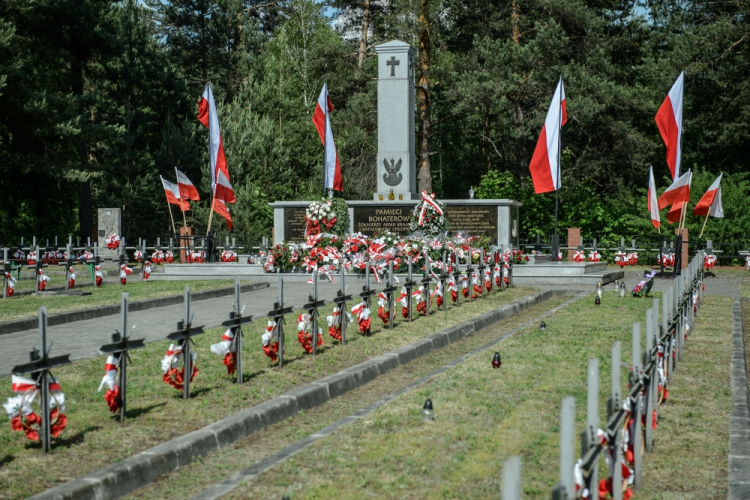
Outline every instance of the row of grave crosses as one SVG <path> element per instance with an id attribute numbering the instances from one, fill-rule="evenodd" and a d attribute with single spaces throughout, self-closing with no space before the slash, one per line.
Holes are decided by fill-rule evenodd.
<path id="1" fill-rule="evenodd" d="M 50 369 L 70 363 L 69 354 L 56 357 L 49 357 L 51 345 L 47 346 L 47 318 L 46 307 L 39 308 L 40 350 L 34 349 L 30 354 L 31 362 L 12 368 L 14 391 L 22 395 L 7 401 L 6 408 L 13 419 L 14 428 L 27 431 L 27 436 L 41 436 L 43 451 L 51 451 L 51 437 L 60 433 L 65 425 L 64 396 Z M 131 334 L 137 325 L 128 330 L 128 293 L 123 293 L 121 299 L 121 327 L 111 335 L 111 342 L 100 346 L 100 353 L 106 355 L 105 374 L 98 390 L 106 386 L 105 399 L 112 413 L 119 413 L 119 422 L 124 422 L 127 414 L 127 369 L 129 351 L 144 348 L 144 339 L 132 339 Z M 204 326 L 194 326 L 190 309 L 191 299 L 189 286 L 184 289 L 184 318 L 178 322 L 176 331 L 166 336 L 172 342 L 162 363 L 164 381 L 183 391 L 183 399 L 190 399 L 190 385 L 197 371 L 191 337 L 204 333 Z M 252 321 L 252 316 L 243 316 L 244 308 L 240 307 L 240 284 L 238 279 L 235 283 L 235 302 L 228 320 L 221 323 L 227 330 L 219 343 L 211 346 L 212 352 L 224 355 L 229 374 L 236 374 L 236 384 L 243 384 L 242 347 L 242 327 Z M 449 282 L 461 282 L 462 274 L 459 268 L 457 255 L 452 256 L 450 266 L 444 253 L 439 276 L 432 273 L 429 258 L 422 279 L 415 282 L 410 261 L 408 279 L 403 286 L 407 297 L 412 297 L 412 290 L 418 285 L 425 316 L 429 315 L 430 285 L 433 279 L 437 280 L 436 290 L 445 290 Z M 269 327 L 263 337 L 265 351 L 278 357 L 279 368 L 284 366 L 284 317 L 294 309 L 284 305 L 283 277 L 279 272 L 279 300 L 269 314 Z M 381 293 L 370 287 L 369 265 L 366 270 L 366 282 L 359 296 L 363 302 L 356 308 L 359 322 L 371 305 L 372 296 L 383 295 L 389 307 L 388 328 L 393 329 L 395 304 L 394 297 L 398 289 L 391 260 L 386 287 Z M 341 267 L 341 287 L 333 301 L 336 305 L 332 321 L 329 316 L 329 326 L 339 335 L 342 345 L 346 345 L 347 303 L 354 297 L 346 294 L 345 268 Z M 319 311 L 326 301 L 318 298 L 318 276 L 316 268 L 312 276 L 313 291 L 303 308 L 312 324 L 311 353 L 316 356 L 321 333 L 318 327 Z M 480 285 L 475 289 L 483 298 L 485 285 L 481 281 L 486 267 L 483 251 L 477 267 Z M 38 389 L 41 389 L 41 418 L 35 416 L 30 407 Z M 471 286 L 475 272 L 470 259 L 464 277 Z M 413 321 L 411 303 L 409 299 L 408 321 Z M 489 262 L 497 264 L 497 253 L 493 252 Z M 505 281 L 501 275 L 498 286 L 505 288 Z M 460 305 L 460 294 L 456 293 L 455 305 Z M 446 310 L 447 300 L 442 300 L 442 307 Z M 474 293 L 469 293 L 469 301 L 476 297 Z M 31 374 L 33 379 L 22 378 L 26 374 Z M 512 262 L 508 274 L 512 280 Z M 494 288 L 490 280 L 487 292 Z M 370 334 L 369 324 L 363 333 Z"/>

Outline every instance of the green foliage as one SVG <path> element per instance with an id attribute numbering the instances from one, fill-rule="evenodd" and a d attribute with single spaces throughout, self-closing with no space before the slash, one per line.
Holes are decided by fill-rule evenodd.
<path id="1" fill-rule="evenodd" d="M 344 199 L 340 198 L 333 198 L 331 207 L 333 211 L 337 216 L 337 221 L 330 232 L 337 235 L 342 236 L 349 233 L 349 218 L 348 205 Z"/>

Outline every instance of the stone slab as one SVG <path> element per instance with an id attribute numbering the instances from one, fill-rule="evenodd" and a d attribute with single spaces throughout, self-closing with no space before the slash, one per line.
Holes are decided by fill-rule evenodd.
<path id="1" fill-rule="evenodd" d="M 322 404 L 330 399 L 331 381 L 336 387 L 335 392 L 339 392 L 344 388 L 336 377 L 362 382 L 349 383 L 352 390 L 370 380 L 372 367 L 391 366 L 393 362 L 386 356 L 402 365 L 432 351 L 432 342 L 425 338 L 385 355 L 380 356 L 346 369 L 336 374 L 298 388 L 258 405 L 225 418 L 206 427 L 166 442 L 136 455 L 30 497 L 35 500 L 72 500 L 85 499 L 108 500 L 121 497 L 151 483 L 159 476 L 185 465 L 195 459 L 215 451 L 264 428 L 284 420 L 309 405 Z M 547 290 L 533 295 L 531 299 L 516 301 L 520 310 L 558 294 L 565 294 L 564 290 Z M 458 325 L 461 330 L 474 332 L 475 318 Z M 412 355 L 405 355 L 408 350 L 412 350 Z M 405 362 L 399 362 L 402 356 Z"/>

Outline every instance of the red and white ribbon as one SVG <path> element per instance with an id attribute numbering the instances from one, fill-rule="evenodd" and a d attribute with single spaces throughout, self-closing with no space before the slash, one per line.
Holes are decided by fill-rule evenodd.
<path id="1" fill-rule="evenodd" d="M 443 215 L 443 211 L 435 201 L 434 199 L 435 195 L 434 194 L 428 195 L 426 191 L 423 190 L 421 196 L 423 203 L 420 214 L 418 222 L 420 227 L 423 226 L 424 218 L 428 207 L 432 207 L 439 215 Z"/>

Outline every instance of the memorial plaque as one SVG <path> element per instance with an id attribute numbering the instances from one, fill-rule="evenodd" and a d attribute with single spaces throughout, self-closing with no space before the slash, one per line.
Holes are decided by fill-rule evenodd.
<path id="1" fill-rule="evenodd" d="M 484 236 L 490 238 L 491 244 L 496 245 L 497 241 L 498 219 L 497 206 L 493 205 L 445 205 L 446 216 L 449 222 L 451 234 L 458 231 L 467 233 L 470 236 Z"/>
<path id="2" fill-rule="evenodd" d="M 106 238 L 113 235 L 117 235 L 122 237 L 121 226 L 121 208 L 98 208 L 98 236 L 99 256 L 103 258 L 114 259 L 118 258 L 119 250 L 111 250 L 106 247 Z"/>
<path id="3" fill-rule="evenodd" d="M 403 236 L 410 234 L 409 227 L 409 223 L 410 213 L 413 207 L 407 206 L 357 206 L 353 207 L 353 228 L 354 232 L 360 232 L 366 235 L 371 235 L 376 231 L 389 231 Z"/>
<path id="4" fill-rule="evenodd" d="M 288 242 L 305 242 L 305 217 L 306 207 L 286 207 L 284 210 L 284 239 Z"/>

